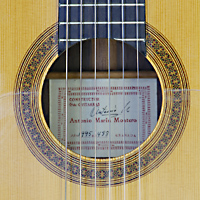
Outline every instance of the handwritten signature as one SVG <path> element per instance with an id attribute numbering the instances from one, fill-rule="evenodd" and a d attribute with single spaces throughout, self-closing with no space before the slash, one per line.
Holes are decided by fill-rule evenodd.
<path id="1" fill-rule="evenodd" d="M 108 106 L 106 106 L 101 109 L 98 107 L 96 107 L 96 115 L 106 116 L 110 115 L 111 117 L 115 117 L 122 114 L 124 112 L 129 112 L 130 110 L 130 102 L 129 100 L 121 111 L 117 111 L 117 107 L 116 104 L 114 109 L 110 109 L 109 111 Z M 93 107 L 90 113 L 90 117 L 94 117 L 95 115 L 95 107 Z"/>

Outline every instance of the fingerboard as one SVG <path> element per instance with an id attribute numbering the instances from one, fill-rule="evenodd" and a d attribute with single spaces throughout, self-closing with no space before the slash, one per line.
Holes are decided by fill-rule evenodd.
<path id="1" fill-rule="evenodd" d="M 137 42 L 138 40 L 138 49 L 142 54 L 146 54 L 145 40 L 146 36 L 145 31 L 145 0 L 138 0 L 136 5 L 136 0 L 124 0 L 123 5 L 121 0 L 110 0 L 109 5 L 107 0 L 96 0 L 96 7 L 93 0 L 82 0 L 82 6 L 81 5 L 81 0 L 69 0 L 67 5 L 67 0 L 59 0 L 59 50 L 59 54 L 63 52 L 66 48 L 66 41 L 68 41 L 68 48 L 81 40 L 80 39 L 84 40 L 91 39 L 95 37 L 95 24 L 97 29 L 96 36 L 98 38 L 108 38 L 108 25 L 110 25 L 110 38 L 120 41 L 123 41 L 132 46 L 136 48 Z M 139 38 L 136 37 L 136 27 L 138 23 L 138 32 Z M 110 20 L 109 22 L 108 15 L 108 5 L 110 8 Z M 138 6 L 138 20 L 136 20 L 136 9 Z M 68 37 L 66 40 L 66 25 L 68 28 Z M 68 23 L 66 17 L 66 12 L 68 8 Z M 124 35 L 122 38 L 122 25 L 124 28 Z M 80 28 L 82 25 L 82 36 L 80 36 Z M 81 6 L 82 8 L 82 18 L 80 12 Z M 96 23 L 95 20 L 95 7 L 96 9 Z"/>

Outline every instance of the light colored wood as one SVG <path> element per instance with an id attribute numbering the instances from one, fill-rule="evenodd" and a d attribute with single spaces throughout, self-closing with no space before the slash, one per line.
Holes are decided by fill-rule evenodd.
<path id="1" fill-rule="evenodd" d="M 5 200 L 47 200 L 63 199 L 63 181 L 58 177 L 51 173 L 38 162 L 28 149 L 23 140 L 18 130 L 14 114 L 13 105 L 13 92 L 16 75 L 21 61 L 29 47 L 38 36 L 48 27 L 57 21 L 57 0 L 33 0 L 6 0 L 4 1 L 0 1 L 1 12 L 0 13 L 0 80 L 0 158 L 0 199 Z"/>
<path id="2" fill-rule="evenodd" d="M 200 65 L 200 25 L 199 21 L 200 17 L 200 2 L 197 0 L 188 1 L 184 0 L 179 1 L 167 0 L 156 0 L 150 1 L 146 1 L 147 5 L 146 13 L 147 21 L 165 35 L 167 38 L 175 48 L 181 58 L 186 69 L 189 80 L 191 99 L 189 119 L 183 135 L 178 145 L 167 160 L 157 169 L 154 172 L 142 179 L 141 187 L 142 195 L 141 199 L 150 199 L 175 200 L 179 199 L 184 200 L 192 199 L 196 200 L 200 199 L 200 170 L 199 172 L 200 164 L 200 147 L 199 143 L 200 139 L 199 129 L 200 113 L 200 89 L 199 75 Z"/>
<path id="3" fill-rule="evenodd" d="M 1 12 L 0 31 L 0 136 L 0 199 L 4 200 L 25 200 L 29 199 L 46 200 L 57 200 L 64 199 L 65 186 L 63 180 L 49 171 L 35 159 L 28 149 L 20 135 L 16 122 L 13 109 L 13 91 L 16 75 L 21 61 L 27 50 L 39 34 L 48 27 L 57 21 L 57 0 L 4 0 L 0 2 Z M 199 124 L 200 118 L 200 83 L 199 79 L 200 61 L 200 25 L 199 21 L 200 17 L 200 0 L 183 0 L 179 1 L 169 0 L 146 0 L 147 21 L 165 35 L 175 48 L 180 56 L 185 66 L 189 79 L 191 91 L 191 101 L 190 114 L 186 129 L 177 147 L 165 162 L 157 169 L 150 174 L 142 178 L 141 182 L 137 181 L 125 185 L 126 199 L 135 200 L 187 200 L 189 199 L 196 200 L 200 199 L 200 147 L 199 143 L 200 139 L 200 128 Z M 78 200 L 80 196 L 80 189 L 78 185 L 73 183 L 68 183 L 67 188 L 68 200 Z M 111 199 L 116 200 L 124 200 L 124 186 L 111 187 Z M 95 192 L 94 188 L 82 186 L 81 189 L 82 199 L 95 199 Z M 108 199 L 109 192 L 108 188 L 97 188 L 97 199 Z"/>

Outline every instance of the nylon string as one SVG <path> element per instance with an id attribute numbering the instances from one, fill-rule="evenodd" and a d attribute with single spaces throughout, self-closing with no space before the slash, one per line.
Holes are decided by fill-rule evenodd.
<path id="1" fill-rule="evenodd" d="M 137 57 L 137 89 L 138 95 L 137 93 L 138 109 L 138 137 L 138 164 L 139 164 L 138 169 L 139 182 L 138 195 L 138 199 L 141 200 L 141 183 L 140 174 L 141 176 L 140 167 L 140 135 L 140 131 L 139 127 L 140 123 L 139 116 L 140 118 L 139 109 L 140 104 L 139 101 L 139 49 L 138 51 L 139 47 L 138 39 L 139 37 L 139 30 L 138 23 L 136 23 L 136 41 Z M 138 7 L 138 0 L 136 0 L 136 22 L 140 21 L 139 20 Z"/>
<path id="2" fill-rule="evenodd" d="M 82 99 L 81 101 L 82 97 L 82 36 L 83 30 L 82 32 L 83 18 L 83 11 L 82 0 L 79 2 L 81 3 L 80 8 L 80 108 L 79 113 L 80 121 L 79 125 L 80 124 L 79 130 L 80 132 L 80 146 L 79 144 L 80 148 L 80 173 L 79 171 L 80 175 L 80 200 L 81 200 L 81 191 L 82 175 L 81 173 L 82 169 L 82 156 L 81 158 L 82 154 L 82 123 L 81 125 L 82 117 Z"/>
<path id="3" fill-rule="evenodd" d="M 96 166 L 97 150 L 97 130 L 96 113 L 96 106 L 97 90 L 96 91 L 97 83 L 96 77 L 97 65 L 97 47 L 96 43 L 97 37 L 97 29 L 96 25 L 97 17 L 97 13 L 96 0 L 95 0 L 94 11 L 94 23 L 95 21 L 94 30 L 94 41 L 95 45 L 94 52 L 95 50 L 94 55 L 94 74 L 95 72 L 94 76 L 95 94 L 95 121 L 94 119 L 95 123 L 94 125 L 95 133 L 95 200 L 96 200 Z"/>
<path id="4" fill-rule="evenodd" d="M 82 40 L 83 42 L 82 36 L 83 30 L 82 32 L 83 18 L 83 4 L 81 0 L 80 7 L 80 89 L 81 87 L 80 95 L 80 114 L 79 112 L 80 120 L 80 200 L 81 198 L 81 184 L 82 180 L 81 173 L 81 167 L 82 169 L 81 163 L 82 147 L 81 149 L 82 141 L 81 135 L 82 129 L 81 121 L 82 117 L 82 107 L 81 103 L 82 89 Z M 68 43 L 69 39 L 68 32 L 69 17 L 68 19 L 69 7 L 68 0 L 67 0 L 66 5 L 66 130 L 65 143 L 66 147 L 65 158 L 65 199 L 67 199 L 67 98 L 67 91 L 68 85 L 67 81 L 68 77 Z M 95 62 L 94 63 L 94 67 L 95 73 L 94 71 L 95 91 L 95 119 L 96 117 L 96 89 L 97 83 L 96 74 L 96 70 L 97 65 L 96 61 L 97 57 L 97 49 L 96 51 L 97 46 L 96 42 L 97 36 L 96 23 L 97 25 L 97 5 L 95 0 L 94 7 L 94 43 L 95 47 L 94 58 Z M 137 60 L 137 76 L 138 98 L 138 109 L 139 107 L 139 49 L 138 43 L 139 41 L 139 30 L 138 23 L 139 25 L 138 14 L 138 0 L 136 0 L 136 38 Z M 110 95 L 110 39 L 110 26 L 111 22 L 110 17 L 110 0 L 107 0 L 108 14 L 108 68 L 109 90 L 109 111 L 111 106 Z M 122 64 L 123 88 L 125 84 L 124 81 L 124 1 L 122 0 Z M 111 199 L 111 164 L 110 160 L 111 156 L 111 126 L 110 122 L 109 123 L 109 199 Z M 138 173 L 139 179 L 139 200 L 141 199 L 141 191 L 140 168 L 140 145 L 139 122 L 139 108 L 138 111 L 138 144 L 139 152 L 138 156 L 139 162 L 139 175 Z M 124 199 L 126 199 L 125 192 L 125 182 L 126 178 L 125 173 L 125 123 L 123 123 L 123 136 L 124 134 L 123 143 L 124 166 Z M 97 137 L 96 132 L 97 134 L 96 120 L 95 122 L 95 200 L 96 198 L 96 165 L 97 151 L 96 147 Z M 125 93 L 123 89 L 123 105 L 125 105 Z M 110 110 L 109 112 L 109 121 L 110 121 Z M 123 112 L 124 117 L 125 119 L 125 112 Z"/>
<path id="5" fill-rule="evenodd" d="M 68 125 L 67 121 L 68 117 L 68 111 L 67 107 L 68 108 L 67 104 L 68 94 L 67 89 L 68 91 L 68 36 L 69 38 L 68 33 L 68 24 L 69 20 L 68 16 L 69 10 L 68 0 L 67 0 L 66 11 L 66 64 L 65 62 L 66 66 L 66 70 L 65 68 L 66 74 L 66 91 L 65 98 L 66 112 L 65 110 L 66 114 L 65 125 L 66 129 L 65 136 L 65 200 L 67 200 L 67 129 Z"/>
<path id="6" fill-rule="evenodd" d="M 109 110 L 109 200 L 111 200 L 111 177 L 110 179 L 111 175 L 111 160 L 110 162 L 111 154 L 111 130 L 110 109 L 111 102 L 110 101 L 110 0 L 107 1 L 108 6 L 107 11 L 108 11 L 107 15 L 108 13 L 108 71 L 109 87 L 109 106 L 108 104 Z"/>
<path id="7" fill-rule="evenodd" d="M 125 93 L 124 88 L 125 88 L 124 71 L 124 0 L 122 0 L 121 2 L 122 4 L 121 11 L 122 15 L 121 13 L 122 21 L 122 70 L 123 86 L 123 108 L 125 107 Z M 125 190 L 126 186 L 126 182 L 125 165 L 125 160 L 126 162 L 125 157 L 125 109 L 123 109 L 123 156 L 124 156 L 123 159 L 123 167 L 124 171 L 123 169 L 124 179 L 124 200 L 126 199 L 126 194 Z"/>

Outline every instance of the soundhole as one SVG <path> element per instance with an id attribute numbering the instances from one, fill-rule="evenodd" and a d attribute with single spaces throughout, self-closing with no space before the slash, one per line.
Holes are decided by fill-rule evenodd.
<path id="1" fill-rule="evenodd" d="M 95 40 L 91 39 L 83 42 L 81 57 L 80 55 L 80 43 L 78 43 L 68 49 L 67 86 L 67 102 L 66 98 L 66 52 L 61 54 L 51 67 L 44 82 L 42 93 L 42 104 L 44 117 L 51 131 L 59 142 L 63 145 L 74 152 L 89 157 L 105 158 L 121 156 L 135 149 L 147 139 L 155 127 L 160 114 L 162 101 L 161 86 L 157 75 L 154 69 L 142 53 L 137 54 L 136 49 L 124 43 L 124 60 L 123 58 L 122 43 L 114 40 L 110 40 L 110 58 L 108 59 L 108 39 L 97 39 L 95 49 Z M 109 59 L 110 61 L 110 73 L 108 63 Z M 80 57 L 82 58 L 82 64 L 80 65 Z M 66 140 L 66 128 L 67 130 L 67 143 Z M 95 71 L 95 62 L 96 64 L 96 74 Z M 80 66 L 81 66 L 82 69 L 80 74 Z"/>

